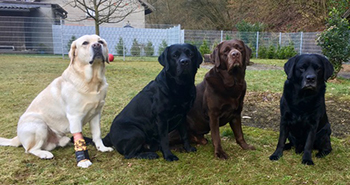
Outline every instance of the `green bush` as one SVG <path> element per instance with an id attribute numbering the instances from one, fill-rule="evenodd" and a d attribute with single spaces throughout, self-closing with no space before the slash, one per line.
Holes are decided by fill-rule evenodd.
<path id="1" fill-rule="evenodd" d="M 259 32 L 263 31 L 266 27 L 263 23 L 254 23 L 246 22 L 245 20 L 241 20 L 243 21 L 238 22 L 235 26 L 238 31 L 241 32 L 256 32 L 260 31 Z"/>
<path id="2" fill-rule="evenodd" d="M 271 44 L 268 48 L 267 53 L 267 58 L 270 59 L 274 59 L 275 57 L 275 50 L 276 50 L 274 46 L 272 45 Z"/>
<path id="3" fill-rule="evenodd" d="M 158 54 L 160 55 L 165 49 L 168 45 L 166 41 L 164 40 L 161 41 L 163 42 L 159 45 Z"/>
<path id="4" fill-rule="evenodd" d="M 140 56 L 141 46 L 138 42 L 136 38 L 133 40 L 133 42 L 132 46 L 130 50 L 132 56 Z"/>
<path id="5" fill-rule="evenodd" d="M 334 72 L 332 78 L 335 78 L 342 67 L 342 63 L 349 61 L 350 57 L 350 30 L 349 22 L 345 18 L 341 18 L 339 11 L 334 8 L 329 14 L 329 18 L 327 18 L 327 29 L 322 32 L 319 36 L 317 40 L 317 44 L 322 48 L 322 53 L 328 57 L 329 61 L 333 64 Z"/>
<path id="6" fill-rule="evenodd" d="M 148 42 L 145 48 L 145 52 L 146 56 L 153 56 L 154 52 L 154 47 L 151 41 L 148 41 Z"/>
<path id="7" fill-rule="evenodd" d="M 258 51 L 258 58 L 264 59 L 268 57 L 267 56 L 268 48 L 264 46 L 259 46 Z"/>
<path id="8" fill-rule="evenodd" d="M 126 49 L 125 45 L 124 47 L 124 42 L 122 38 L 120 37 L 118 42 L 115 48 L 116 52 L 117 50 L 117 55 L 120 56 L 124 55 L 123 54 L 123 46 L 125 51 Z"/>
<path id="9" fill-rule="evenodd" d="M 77 38 L 73 35 L 69 41 L 68 42 L 66 48 L 67 46 L 68 53 L 70 50 L 72 42 L 76 40 Z"/>
<path id="10" fill-rule="evenodd" d="M 287 59 L 292 57 L 296 55 L 297 53 L 294 48 L 294 46 L 293 42 L 290 42 L 289 45 L 285 46 L 282 46 L 278 45 L 275 55 L 275 58 L 280 59 Z"/>
<path id="11" fill-rule="evenodd" d="M 206 39 L 203 39 L 203 42 L 199 48 L 199 50 L 202 56 L 204 56 L 204 54 L 210 54 L 210 50 L 207 42 Z"/>

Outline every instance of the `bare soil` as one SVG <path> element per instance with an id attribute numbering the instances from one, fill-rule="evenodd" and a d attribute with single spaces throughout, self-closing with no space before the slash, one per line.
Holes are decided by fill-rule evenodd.
<path id="1" fill-rule="evenodd" d="M 243 118 L 242 121 L 243 125 L 248 126 L 256 127 L 264 129 L 271 129 L 279 132 L 280 114 L 279 103 L 282 93 L 258 92 L 251 92 L 247 91 L 244 102 L 244 106 L 242 114 Z M 344 138 L 350 136 L 350 124 L 348 123 L 350 119 L 350 102 L 346 101 L 342 101 L 335 97 L 326 97 L 326 104 L 327 114 L 331 124 L 332 132 L 332 136 L 340 138 Z M 278 69 L 282 70 L 282 67 L 260 64 L 254 64 L 247 67 L 247 70 L 261 70 Z M 344 65 L 342 70 L 339 76 L 350 79 L 350 65 Z M 210 64 L 207 64 L 201 67 L 211 68 Z"/>

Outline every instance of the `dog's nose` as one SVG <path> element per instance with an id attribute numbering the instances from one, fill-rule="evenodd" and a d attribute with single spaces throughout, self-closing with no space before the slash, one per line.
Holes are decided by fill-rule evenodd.
<path id="1" fill-rule="evenodd" d="M 99 43 L 94 43 L 92 46 L 93 49 L 100 49 L 101 48 L 101 44 Z"/>
<path id="2" fill-rule="evenodd" d="M 234 57 L 238 57 L 239 56 L 239 52 L 237 51 L 233 51 L 231 55 Z"/>
<path id="3" fill-rule="evenodd" d="M 189 63 L 189 59 L 181 59 L 180 62 L 181 65 L 188 65 Z"/>
<path id="4" fill-rule="evenodd" d="M 316 78 L 316 75 L 307 75 L 306 78 L 307 82 L 312 83 L 314 83 Z"/>

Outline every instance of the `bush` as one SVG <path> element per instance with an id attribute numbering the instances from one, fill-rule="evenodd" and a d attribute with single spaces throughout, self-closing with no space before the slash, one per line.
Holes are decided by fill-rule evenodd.
<path id="1" fill-rule="evenodd" d="M 274 59 L 275 57 L 275 50 L 276 50 L 274 46 L 272 45 L 271 44 L 268 48 L 266 55 L 268 56 L 265 56 L 269 59 Z"/>
<path id="2" fill-rule="evenodd" d="M 334 8 L 329 14 L 329 18 L 327 18 L 327 25 L 328 29 L 324 30 L 319 36 L 317 40 L 317 44 L 322 48 L 322 53 L 328 57 L 329 61 L 333 64 L 334 70 L 333 76 L 330 78 L 336 78 L 337 74 L 341 70 L 343 62 L 347 62 L 350 58 L 350 37 L 349 22 L 345 18 L 341 18 L 339 11 Z"/>
<path id="3" fill-rule="evenodd" d="M 68 53 L 70 50 L 72 42 L 76 40 L 77 38 L 73 35 L 69 41 L 68 42 L 66 48 L 67 46 Z"/>
<path id="4" fill-rule="evenodd" d="M 117 55 L 119 56 L 123 56 L 123 46 L 125 51 L 127 49 L 125 48 L 123 39 L 120 37 L 118 42 L 115 48 L 116 52 L 117 50 Z"/>
<path id="5" fill-rule="evenodd" d="M 241 32 L 258 32 L 258 31 L 260 32 L 264 30 L 266 26 L 262 23 L 254 23 L 246 22 L 245 20 L 241 20 L 243 21 L 238 22 L 235 26 L 238 31 Z"/>
<path id="6" fill-rule="evenodd" d="M 146 56 L 153 56 L 154 52 L 154 48 L 153 45 L 151 41 L 148 41 L 148 42 L 145 48 L 145 52 Z"/>
<path id="7" fill-rule="evenodd" d="M 158 54 L 159 55 L 163 52 L 168 45 L 166 41 L 164 40 L 161 41 L 163 42 L 159 45 Z"/>
<path id="8" fill-rule="evenodd" d="M 207 42 L 206 39 L 203 39 L 203 43 L 202 44 L 199 48 L 199 50 L 202 56 L 204 56 L 204 54 L 210 54 L 210 50 Z"/>
<path id="9" fill-rule="evenodd" d="M 133 42 L 132 46 L 130 50 L 132 56 L 140 56 L 141 48 L 141 46 L 138 42 L 136 38 L 133 40 Z"/>
<path id="10" fill-rule="evenodd" d="M 296 55 L 297 53 L 294 48 L 294 44 L 295 43 L 291 42 L 290 41 L 289 45 L 280 47 L 282 46 L 278 45 L 275 55 L 275 58 L 280 59 L 287 59 L 292 57 Z"/>
<path id="11" fill-rule="evenodd" d="M 267 58 L 267 49 L 268 51 L 267 47 L 263 46 L 260 46 L 258 49 L 258 58 L 262 58 L 263 59 Z"/>

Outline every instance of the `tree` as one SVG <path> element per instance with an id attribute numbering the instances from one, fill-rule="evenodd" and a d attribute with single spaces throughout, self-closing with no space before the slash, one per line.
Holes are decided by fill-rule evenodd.
<path id="1" fill-rule="evenodd" d="M 151 41 L 148 41 L 148 42 L 145 48 L 145 52 L 146 56 L 153 56 L 154 52 L 154 47 Z"/>
<path id="2" fill-rule="evenodd" d="M 211 52 L 210 53 L 210 48 L 209 47 L 206 39 L 203 39 L 203 42 L 199 48 L 199 50 L 202 56 L 204 56 L 204 54 L 210 54 Z"/>
<path id="3" fill-rule="evenodd" d="M 132 56 L 140 56 L 141 52 L 141 46 L 138 42 L 136 38 L 134 38 L 132 46 L 130 50 Z"/>
<path id="4" fill-rule="evenodd" d="M 71 7 L 77 8 L 86 13 L 87 17 L 83 18 L 75 21 L 81 21 L 86 19 L 91 18 L 95 21 L 95 34 L 100 35 L 99 26 L 104 23 L 117 23 L 123 21 L 127 16 L 136 11 L 139 4 L 140 4 L 139 0 L 91 0 L 87 1 L 83 0 L 69 0 L 68 3 Z"/>
<path id="5" fill-rule="evenodd" d="M 163 39 L 161 44 L 159 45 L 158 54 L 159 55 L 165 50 L 168 45 L 166 41 L 166 40 Z"/>
<path id="6" fill-rule="evenodd" d="M 329 60 L 332 64 L 334 68 L 334 73 L 332 78 L 335 78 L 342 67 L 342 63 L 349 61 L 350 57 L 350 27 L 349 23 L 345 18 L 341 18 L 341 13 L 337 9 L 333 8 L 333 10 L 329 13 L 329 17 L 327 20 L 327 29 L 322 32 L 317 40 L 317 44 L 322 48 L 322 53 L 327 56 Z"/>
<path id="7" fill-rule="evenodd" d="M 117 50 L 117 55 L 122 56 L 123 56 L 124 52 L 126 49 L 125 45 L 124 44 L 123 38 L 121 37 L 119 37 L 119 40 L 116 46 L 115 45 L 116 52 Z"/>

